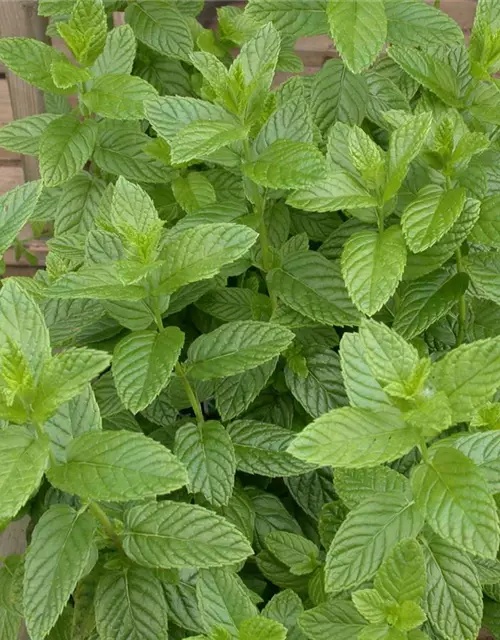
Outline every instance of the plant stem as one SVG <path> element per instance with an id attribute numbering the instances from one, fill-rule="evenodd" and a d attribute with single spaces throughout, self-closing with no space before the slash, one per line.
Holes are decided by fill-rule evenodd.
<path id="1" fill-rule="evenodd" d="M 161 314 L 157 305 L 156 304 L 153 310 L 155 322 L 160 333 L 164 330 L 163 322 Z"/>
<path id="2" fill-rule="evenodd" d="M 93 516 L 101 525 L 104 530 L 108 536 L 115 544 L 119 550 L 123 552 L 122 544 L 119 537 L 110 520 L 106 514 L 100 506 L 94 501 L 90 501 L 88 507 L 89 505 L 89 510 Z"/>
<path id="3" fill-rule="evenodd" d="M 465 293 L 463 293 L 459 299 L 459 322 L 456 345 L 457 347 L 461 345 L 464 339 L 467 313 Z M 463 267 L 461 250 L 459 247 L 456 251 L 456 260 L 457 270 L 459 273 L 463 271 Z"/>
<path id="4" fill-rule="evenodd" d="M 440 9 L 441 5 L 441 0 L 434 0 L 434 7 L 438 9 Z"/>
<path id="5" fill-rule="evenodd" d="M 426 442 L 424 437 L 421 434 L 420 439 L 419 446 L 421 453 L 424 462 L 428 462 L 429 458 L 428 457 L 428 450 Z"/>
<path id="6" fill-rule="evenodd" d="M 202 410 L 199 402 L 195 392 L 185 374 L 182 364 L 181 365 L 178 361 L 175 366 L 175 370 L 182 382 L 187 396 L 190 402 L 192 408 L 195 414 L 197 421 L 200 426 L 204 424 L 204 418 Z"/>

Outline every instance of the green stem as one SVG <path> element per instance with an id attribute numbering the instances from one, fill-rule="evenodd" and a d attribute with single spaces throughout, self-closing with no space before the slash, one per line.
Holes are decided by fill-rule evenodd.
<path id="1" fill-rule="evenodd" d="M 381 207 L 377 207 L 376 211 L 379 234 L 382 234 L 384 231 L 384 219 L 383 212 Z"/>
<path id="2" fill-rule="evenodd" d="M 120 539 L 110 520 L 106 514 L 100 506 L 96 502 L 90 501 L 88 507 L 89 505 L 89 510 L 93 516 L 101 525 L 108 537 L 112 540 L 119 550 L 123 552 L 122 544 Z"/>
<path id="3" fill-rule="evenodd" d="M 421 453 L 424 462 L 428 462 L 429 459 L 428 454 L 428 450 L 426 442 L 424 437 L 421 435 L 420 437 L 419 446 Z"/>
<path id="4" fill-rule="evenodd" d="M 155 322 L 160 333 L 164 330 L 163 322 L 161 314 L 157 305 L 156 304 L 153 310 L 153 311 Z"/>
<path id="5" fill-rule="evenodd" d="M 185 374 L 182 364 L 176 362 L 175 369 L 176 373 L 181 380 L 185 390 L 187 396 L 190 402 L 192 408 L 195 414 L 197 421 L 200 426 L 204 424 L 204 418 L 201 407 L 195 392 Z"/>
<path id="6" fill-rule="evenodd" d="M 434 7 L 438 9 L 442 8 L 441 7 L 441 0 L 434 0 Z"/>
<path id="7" fill-rule="evenodd" d="M 463 344 L 464 339 L 465 335 L 465 330 L 467 314 L 467 310 L 465 294 L 464 292 L 459 299 L 459 321 L 457 337 L 456 344 L 457 347 Z M 463 272 L 463 266 L 461 250 L 462 249 L 458 248 L 455 253 L 456 257 L 457 272 Z"/>

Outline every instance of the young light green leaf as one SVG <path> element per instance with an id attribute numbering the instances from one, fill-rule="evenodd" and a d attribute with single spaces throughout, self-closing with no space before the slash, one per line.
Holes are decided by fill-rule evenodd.
<path id="1" fill-rule="evenodd" d="M 492 494 L 498 493 L 498 488 L 500 485 L 500 434 L 496 431 L 485 431 L 487 432 L 465 435 L 452 442 L 452 446 L 472 460 L 477 466 L 485 478 Z"/>
<path id="2" fill-rule="evenodd" d="M 136 120 L 144 117 L 144 102 L 156 97 L 158 93 L 156 89 L 140 77 L 117 73 L 115 74 L 105 74 L 99 77 L 93 82 L 91 90 L 82 96 L 82 101 L 90 111 L 104 117 L 121 120 Z"/>
<path id="3" fill-rule="evenodd" d="M 132 29 L 129 25 L 121 25 L 109 31 L 103 51 L 94 62 L 91 68 L 91 72 L 94 77 L 98 77 L 107 74 L 129 74 L 131 73 L 136 53 L 136 43 L 134 33 Z"/>
<path id="4" fill-rule="evenodd" d="M 58 33 L 63 37 L 76 59 L 85 67 L 90 66 L 101 53 L 106 43 L 107 29 L 106 16 L 102 0 L 76 0 L 72 10 L 69 22 L 60 22 L 57 26 Z"/>
<path id="5" fill-rule="evenodd" d="M 59 88 L 68 88 L 89 81 L 92 77 L 88 70 L 80 67 L 76 67 L 68 61 L 63 62 L 59 61 L 53 63 L 51 67 L 51 71 L 54 82 Z"/>
<path id="6" fill-rule="evenodd" d="M 331 640 L 333 633 L 336 640 L 351 640 L 355 637 L 359 637 L 359 633 L 363 631 L 367 624 L 365 619 L 359 613 L 353 603 L 348 600 L 338 599 L 331 599 L 326 601 L 318 606 L 308 610 L 301 615 L 299 621 L 300 627 L 308 637 L 317 640 Z"/>
<path id="7" fill-rule="evenodd" d="M 408 537 L 415 537 L 419 532 L 423 524 L 423 520 L 414 503 L 403 494 L 395 491 L 375 496 L 370 500 L 366 501 L 350 512 L 338 531 L 327 554 L 325 570 L 325 586 L 328 591 L 338 592 L 352 588 L 370 579 L 376 572 L 395 544 Z"/>
<path id="8" fill-rule="evenodd" d="M 95 600 L 95 615 L 97 629 L 102 640 L 155 640 L 167 634 L 167 607 L 161 581 L 151 572 L 140 567 L 126 565 L 118 569 L 104 573 L 98 583 Z"/>
<path id="9" fill-rule="evenodd" d="M 309 108 L 304 100 L 299 100 L 295 102 L 290 101 L 273 113 L 262 128 L 254 142 L 254 149 L 257 154 L 261 154 L 264 150 L 278 140 L 285 138 L 290 141 L 309 143 L 313 143 L 314 139 L 314 127 Z"/>
<path id="10" fill-rule="evenodd" d="M 230 436 L 220 422 L 211 421 L 198 425 L 190 423 L 184 425 L 176 432 L 174 450 L 176 455 L 185 466 L 188 472 L 190 492 L 194 493 L 201 492 L 211 504 L 218 507 L 228 504 L 233 490 L 236 467 L 236 459 L 233 445 Z"/>
<path id="11" fill-rule="evenodd" d="M 254 617 L 244 621 L 240 627 L 238 638 L 241 640 L 286 640 L 287 636 L 287 630 L 284 626 L 277 622 L 263 617 Z"/>
<path id="12" fill-rule="evenodd" d="M 170 377 L 172 370 L 178 359 L 184 342 L 184 333 L 176 327 L 167 327 L 159 333 L 152 330 L 148 331 L 134 332 L 122 339 L 115 347 L 113 358 L 113 374 L 119 396 L 125 407 L 135 413 L 147 407 L 159 394 L 166 385 Z"/>
<path id="13" fill-rule="evenodd" d="M 418 443 L 418 434 L 416 430 L 406 425 L 401 414 L 396 410 L 387 410 L 384 414 L 367 409 L 345 407 L 339 409 L 335 409 L 317 419 L 305 428 L 295 439 L 288 448 L 289 453 L 303 460 L 319 466 L 327 465 L 337 467 L 360 468 L 366 466 L 372 466 L 397 459 L 412 449 Z"/>
<path id="14" fill-rule="evenodd" d="M 395 225 L 390 227 L 381 233 L 374 231 L 362 231 L 351 236 L 344 247 L 341 260 L 342 272 L 350 296 L 359 310 L 370 316 L 376 313 L 394 293 L 402 277 L 406 262 L 406 249 L 400 226 Z"/>
<path id="15" fill-rule="evenodd" d="M 435 449 L 428 461 L 421 464 L 414 470 L 411 481 L 415 499 L 433 530 L 445 540 L 478 556 L 495 559 L 500 541 L 498 526 L 498 518 L 493 498 L 489 493 L 487 483 L 480 471 L 472 461 L 459 451 L 445 446 Z"/>
<path id="16" fill-rule="evenodd" d="M 0 256 L 2 256 L 16 238 L 18 234 L 33 215 L 40 197 L 41 189 L 39 181 L 33 181 L 17 187 L 0 197 Z"/>
<path id="17" fill-rule="evenodd" d="M 175 198 L 182 208 L 189 214 L 195 213 L 216 201 L 216 193 L 211 183 L 202 173 L 190 172 L 185 177 L 180 176 L 173 181 L 172 188 Z"/>
<path id="18" fill-rule="evenodd" d="M 290 568 L 291 573 L 295 575 L 306 575 L 312 573 L 317 566 L 319 550 L 315 544 L 310 540 L 302 536 L 293 533 L 281 531 L 276 531 L 268 534 L 265 539 L 265 543 L 268 550 L 281 562 Z"/>
<path id="19" fill-rule="evenodd" d="M 50 122 L 41 136 L 39 146 L 40 172 L 44 185 L 48 187 L 58 186 L 66 182 L 80 171 L 89 159 L 95 147 L 97 138 L 97 125 L 93 120 L 80 121 L 76 115 L 68 114 Z"/>
<path id="20" fill-rule="evenodd" d="M 232 525 L 222 517 L 201 507 L 179 502 L 163 501 L 133 507 L 126 512 L 125 527 L 122 539 L 124 548 L 128 556 L 137 563 L 147 567 L 179 568 L 190 567 L 204 568 L 228 565 L 245 560 L 253 552 L 246 538 Z"/>
<path id="21" fill-rule="evenodd" d="M 296 191 L 287 197 L 287 204 L 293 207 L 307 211 L 329 212 L 346 208 L 365 208 L 375 206 L 376 200 L 357 179 L 345 172 L 328 172 L 326 178 L 308 187 Z"/>
<path id="22" fill-rule="evenodd" d="M 367 2 L 356 0 L 330 0 L 327 6 L 327 14 L 331 33 L 337 48 L 345 63 L 353 73 L 359 73 L 372 64 L 385 43 L 387 32 L 387 20 L 383 0 L 374 0 Z"/>
<path id="23" fill-rule="evenodd" d="M 335 471 L 334 483 L 335 489 L 341 499 L 349 509 L 352 509 L 369 499 L 379 494 L 383 494 L 389 491 L 397 491 L 404 493 L 410 494 L 410 486 L 407 478 L 389 467 L 385 466 L 379 466 L 371 468 L 349 469 L 340 468 Z"/>
<path id="24" fill-rule="evenodd" d="M 172 164 L 179 165 L 192 161 L 196 158 L 203 159 L 207 157 L 231 143 L 244 139 L 247 135 L 247 129 L 236 122 L 208 120 L 201 120 L 193 122 L 182 128 L 172 140 L 171 145 L 171 154 Z"/>
<path id="25" fill-rule="evenodd" d="M 52 505 L 40 519 L 35 527 L 26 558 L 24 582 L 24 612 L 27 628 L 33 640 L 44 638 L 53 627 L 80 579 L 88 569 L 88 564 L 95 551 L 93 540 L 96 523 L 87 513 L 76 511 L 68 505 Z"/>
<path id="26" fill-rule="evenodd" d="M 58 299 L 77 299 L 81 298 L 111 300 L 139 300 L 147 296 L 144 287 L 139 284 L 124 284 L 119 276 L 115 263 L 98 264 L 82 268 L 78 271 L 66 274 L 57 279 L 46 291 L 47 297 Z"/>
<path id="27" fill-rule="evenodd" d="M 419 191 L 416 198 L 406 207 L 402 217 L 401 222 L 406 241 L 412 252 L 417 253 L 425 250 L 439 241 L 453 225 L 462 212 L 465 202 L 465 188 L 457 188 L 445 191 L 434 185 L 428 185 Z"/>
<path id="28" fill-rule="evenodd" d="M 421 546 L 415 539 L 408 538 L 395 545 L 378 571 L 374 581 L 375 588 L 385 600 L 401 603 L 407 601 L 420 602 L 424 595 L 426 586 L 425 565 L 424 556 Z"/>
<path id="29" fill-rule="evenodd" d="M 289 346 L 293 339 L 293 335 L 287 328 L 262 322 L 251 321 L 247 322 L 234 322 L 226 324 L 208 334 L 200 336 L 190 346 L 188 352 L 187 373 L 193 378 L 203 380 L 235 375 L 263 364 L 277 356 Z"/>
<path id="30" fill-rule="evenodd" d="M 0 130 L 0 146 L 10 151 L 27 155 L 37 155 L 39 148 L 39 140 L 49 123 L 58 118 L 56 114 L 47 113 L 35 115 L 12 121 L 4 125 Z"/>
<path id="31" fill-rule="evenodd" d="M 66 462 L 61 465 L 52 465 L 47 474 L 54 486 L 70 493 L 97 500 L 116 501 L 125 501 L 145 498 L 168 493 L 187 484 L 187 474 L 182 464 L 162 445 L 141 434 L 124 431 L 88 432 L 72 440 L 66 451 Z"/>

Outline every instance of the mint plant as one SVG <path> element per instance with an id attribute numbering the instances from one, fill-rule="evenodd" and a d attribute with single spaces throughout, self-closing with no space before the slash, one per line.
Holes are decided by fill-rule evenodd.
<path id="1" fill-rule="evenodd" d="M 72 58 L 40 42 L 16 38 L 0 40 L 0 59 L 15 73 L 45 92 L 47 113 L 10 123 L 0 131 L 0 144 L 13 151 L 39 156 L 41 178 L 1 196 L 0 245 L 4 252 L 27 222 L 54 225 L 45 270 L 31 278 L 7 277 L 0 291 L 0 515 L 2 526 L 29 513 L 29 544 L 25 554 L 4 558 L 0 574 L 0 638 L 15 639 L 23 619 L 32 640 L 182 640 L 475 640 L 482 626 L 500 637 L 500 582 L 498 500 L 500 489 L 500 187 L 498 134 L 500 123 L 500 6 L 492 0 L 479 0 L 469 48 L 459 27 L 439 9 L 419 0 L 250 0 L 246 8 L 220 7 L 217 31 L 205 30 L 196 19 L 204 4 L 197 0 L 115 2 L 96 0 L 40 0 L 40 12 L 51 17 L 50 33 L 64 38 Z M 340 54 L 313 76 L 295 76 L 275 87 L 276 70 L 297 74 L 303 69 L 293 47 L 297 38 L 330 33 Z M 126 24 L 109 30 L 109 12 L 124 9 Z"/>

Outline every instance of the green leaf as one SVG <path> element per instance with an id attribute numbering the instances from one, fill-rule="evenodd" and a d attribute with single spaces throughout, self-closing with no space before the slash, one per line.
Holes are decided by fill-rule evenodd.
<path id="1" fill-rule="evenodd" d="M 268 277 L 269 285 L 283 302 L 296 311 L 321 324 L 340 326 L 358 324 L 359 320 L 359 314 L 350 300 L 341 275 L 338 263 L 331 262 L 317 252 L 308 251 L 294 253 L 284 258 L 281 268 L 271 271 Z"/>
<path id="2" fill-rule="evenodd" d="M 156 89 L 142 78 L 118 73 L 116 74 L 105 74 L 100 76 L 93 82 L 91 90 L 82 96 L 82 101 L 90 111 L 104 117 L 121 120 L 135 120 L 144 118 L 144 102 L 152 99 L 158 95 Z"/>
<path id="3" fill-rule="evenodd" d="M 429 327 L 444 317 L 453 309 L 460 297 L 468 288 L 469 280 L 466 274 L 460 273 L 450 276 L 449 271 L 441 270 L 433 273 L 409 284 L 402 294 L 392 327 L 406 339 L 411 339 L 422 333 Z"/>
<path id="4" fill-rule="evenodd" d="M 226 324 L 208 334 L 199 337 L 190 345 L 188 352 L 187 373 L 193 378 L 203 380 L 234 375 L 263 364 L 277 356 L 289 346 L 293 339 L 293 334 L 286 328 L 262 322 L 248 321 L 250 322 L 234 322 Z"/>
<path id="5" fill-rule="evenodd" d="M 60 236 L 69 232 L 76 233 L 86 233 L 91 230 L 95 223 L 100 203 L 104 193 L 105 183 L 94 176 L 82 171 L 77 174 L 63 186 L 55 217 L 55 235 Z"/>
<path id="6" fill-rule="evenodd" d="M 432 453 L 430 459 L 417 467 L 412 476 L 412 487 L 417 504 L 426 516 L 427 521 L 436 533 L 449 542 L 472 553 L 482 557 L 495 558 L 498 551 L 500 536 L 498 525 L 498 518 L 494 501 L 488 490 L 486 480 L 473 462 L 459 451 L 446 447 L 439 447 Z"/>
<path id="7" fill-rule="evenodd" d="M 96 144 L 97 134 L 97 125 L 93 120 L 80 121 L 75 114 L 69 114 L 60 117 L 50 122 L 40 137 L 39 149 L 40 171 L 43 183 L 48 187 L 58 186 L 66 182 L 80 171 L 91 156 Z"/>
<path id="8" fill-rule="evenodd" d="M 98 584 L 95 601 L 95 611 L 96 623 L 100 640 L 156 640 L 167 635 L 167 607 L 161 582 L 151 571 L 135 566 L 124 566 L 118 570 L 114 570 L 103 574 Z"/>
<path id="9" fill-rule="evenodd" d="M 47 465 L 49 452 L 49 443 L 47 437 L 35 438 L 28 427 L 12 426 L 5 427 L 1 432 L 2 446 L 0 457 L 0 486 L 1 490 L 0 497 L 0 519 L 4 521 L 13 518 L 34 492 L 38 489 Z"/>
<path id="10" fill-rule="evenodd" d="M 155 0 L 147 0 L 138 4 L 132 4 L 127 7 L 125 14 L 126 21 L 133 28 L 136 38 L 155 51 L 170 57 L 183 59 L 187 61 L 193 48 L 193 40 L 188 22 L 171 3 L 166 3 Z"/>
<path id="11" fill-rule="evenodd" d="M 109 31 L 104 48 L 102 52 L 95 61 L 90 70 L 95 78 L 106 74 L 131 74 L 136 52 L 136 43 L 134 33 L 132 29 L 129 25 L 121 25 Z"/>
<path id="12" fill-rule="evenodd" d="M 500 248 L 500 226 L 498 220 L 498 210 L 500 206 L 500 196 L 497 193 L 484 199 L 481 203 L 480 216 L 470 236 L 471 240 L 483 245 Z M 6 127 L 0 131 L 0 144 L 2 144 L 2 133 Z"/>
<path id="13" fill-rule="evenodd" d="M 458 24 L 444 12 L 430 5 L 425 4 L 418 0 L 404 0 L 400 2 L 392 2 L 392 0 L 384 0 L 387 18 L 388 36 L 388 41 L 405 46 L 414 46 L 423 47 L 431 45 L 450 45 L 463 42 L 463 34 Z"/>
<path id="14" fill-rule="evenodd" d="M 178 502 L 163 501 L 133 507 L 126 512 L 123 539 L 123 546 L 128 556 L 137 563 L 147 567 L 179 568 L 190 567 L 203 568 L 227 565 L 245 560 L 253 552 L 245 537 L 225 519 L 202 507 Z"/>
<path id="15" fill-rule="evenodd" d="M 477 409 L 489 400 L 500 385 L 500 338 L 492 338 L 461 346 L 449 352 L 432 367 L 431 380 L 436 391 L 442 391 L 447 395 L 452 408 L 454 422 L 461 422 L 470 420 Z"/>
<path id="16" fill-rule="evenodd" d="M 379 311 L 394 293 L 402 277 L 406 262 L 406 249 L 400 226 L 395 225 L 390 227 L 381 233 L 369 230 L 362 231 L 351 236 L 344 246 L 341 262 L 342 266 L 342 273 L 350 296 L 359 310 L 370 316 Z"/>
<path id="17" fill-rule="evenodd" d="M 385 43 L 387 32 L 387 20 L 383 0 L 374 0 L 367 2 L 356 0 L 330 0 L 327 6 L 327 13 L 331 33 L 339 53 L 350 70 L 354 73 L 359 73 L 372 64 Z"/>
<path id="18" fill-rule="evenodd" d="M 247 6 L 245 15 L 259 23 L 264 24 L 271 20 L 279 30 L 294 38 L 327 34 L 328 26 L 325 13 L 326 5 L 326 0 L 251 0 Z"/>
<path id="19" fill-rule="evenodd" d="M 236 459 L 233 445 L 230 436 L 220 422 L 211 421 L 198 425 L 190 423 L 182 426 L 176 433 L 174 450 L 176 455 L 185 466 L 188 472 L 190 492 L 195 493 L 201 492 L 212 505 L 217 506 L 227 505 L 231 497 L 234 484 L 234 478 L 236 470 Z"/>
<path id="20" fill-rule="evenodd" d="M 398 191 L 408 171 L 410 165 L 420 152 L 430 130 L 432 122 L 432 115 L 428 113 L 423 113 L 412 118 L 407 122 L 398 128 L 391 134 L 387 159 L 386 173 L 387 177 L 383 196 L 385 201 L 390 200 Z"/>
<path id="21" fill-rule="evenodd" d="M 353 509 L 362 503 L 378 494 L 384 494 L 385 492 L 398 491 L 401 493 L 409 493 L 410 486 L 408 480 L 402 475 L 396 471 L 386 466 L 377 466 L 379 467 L 355 469 L 336 469 L 335 474 L 334 483 L 335 489 L 341 499 L 349 509 Z"/>
<path id="22" fill-rule="evenodd" d="M 319 550 L 313 542 L 302 536 L 293 533 L 281 531 L 275 531 L 268 534 L 265 539 L 266 548 L 281 562 L 290 568 L 291 573 L 295 575 L 304 575 L 312 573 L 317 566 Z"/>
<path id="23" fill-rule="evenodd" d="M 265 617 L 278 622 L 288 629 L 288 640 L 304 640 L 304 637 L 298 625 L 299 616 L 303 613 L 304 609 L 301 599 L 293 590 L 284 590 L 273 596 L 267 603 L 261 613 Z"/>
<path id="24" fill-rule="evenodd" d="M 51 71 L 54 82 L 59 88 L 68 88 L 80 83 L 84 83 L 91 80 L 92 76 L 86 69 L 75 66 L 68 61 L 63 62 L 61 61 L 52 63 Z"/>
<path id="25" fill-rule="evenodd" d="M 250 420 L 241 420 L 231 423 L 228 427 L 228 432 L 233 443 L 236 456 L 236 462 L 238 470 L 253 474 L 257 474 L 269 477 L 285 477 L 299 475 L 309 470 L 310 466 L 297 460 L 287 452 L 287 447 L 293 439 L 293 433 L 288 430 L 278 426 Z"/>
<path id="26" fill-rule="evenodd" d="M 478 296 L 494 302 L 499 303 L 500 299 L 498 288 L 500 280 L 500 260 L 498 252 L 486 251 L 478 251 L 467 257 L 464 262 L 464 266 L 471 279 L 471 282 Z"/>
<path id="27" fill-rule="evenodd" d="M 174 366 L 178 360 L 184 341 L 184 333 L 176 327 L 167 327 L 160 332 L 150 331 L 134 332 L 122 339 L 115 347 L 113 358 L 113 374 L 119 396 L 125 407 L 135 413 L 147 407 L 159 394 L 168 382 Z"/>
<path id="28" fill-rule="evenodd" d="M 304 429 L 289 446 L 288 451 L 300 459 L 319 466 L 326 465 L 337 467 L 357 468 L 379 464 L 397 459 L 412 449 L 418 443 L 418 434 L 416 430 L 406 425 L 401 414 L 393 410 L 381 414 L 377 411 L 351 407 L 344 407 L 329 412 L 318 418 Z"/>
<path id="29" fill-rule="evenodd" d="M 422 549 L 419 543 L 414 539 L 409 538 L 401 541 L 392 550 L 377 573 L 374 583 L 375 588 L 385 600 L 391 600 L 401 603 L 407 601 L 420 602 L 424 595 L 426 586 L 425 563 Z"/>
<path id="30" fill-rule="evenodd" d="M 403 494 L 395 491 L 374 496 L 351 511 L 339 529 L 327 554 L 325 570 L 325 586 L 328 591 L 339 592 L 356 586 L 370 579 L 376 572 L 395 544 L 408 537 L 416 537 L 423 524 L 423 520 L 414 503 Z"/>
<path id="31" fill-rule="evenodd" d="M 278 140 L 286 138 L 286 140 L 307 143 L 314 143 L 314 127 L 311 115 L 308 106 L 304 100 L 299 100 L 295 102 L 289 102 L 274 112 L 265 123 L 254 142 L 254 149 L 257 154 L 261 154 L 267 148 Z"/>
<path id="32" fill-rule="evenodd" d="M 276 140 L 260 153 L 256 160 L 244 165 L 244 171 L 249 178 L 258 184 L 269 188 L 280 189 L 301 188 L 306 187 L 322 179 L 325 173 L 325 161 L 323 155 L 313 144 L 305 142 L 297 142 L 290 140 Z"/>
<path id="33" fill-rule="evenodd" d="M 434 185 L 428 185 L 419 191 L 416 198 L 406 207 L 402 217 L 401 222 L 406 241 L 412 252 L 417 253 L 423 251 L 433 245 L 445 235 L 453 225 L 462 212 L 465 202 L 465 188 L 458 188 L 445 191 Z"/>
<path id="34" fill-rule="evenodd" d="M 337 640 L 351 640 L 366 628 L 366 621 L 358 612 L 353 603 L 347 600 L 337 599 L 331 599 L 314 608 L 308 610 L 300 616 L 299 623 L 301 628 L 309 638 L 316 640 L 331 640 L 332 636 Z"/>
<path id="35" fill-rule="evenodd" d="M 184 177 L 181 176 L 172 182 L 172 188 L 175 198 L 182 208 L 189 214 L 193 214 L 216 201 L 216 193 L 211 183 L 202 173 L 190 172 Z"/>
<path id="36" fill-rule="evenodd" d="M 65 40 L 77 60 L 84 66 L 90 66 L 102 52 L 106 43 L 107 31 L 106 15 L 102 0 L 77 0 L 73 6 L 69 23 L 60 22 L 57 26 L 58 32 Z"/>
<path id="37" fill-rule="evenodd" d="M 194 282 L 211 278 L 217 274 L 223 266 L 233 262 L 244 255 L 256 241 L 257 235 L 255 231 L 243 225 L 224 223 L 204 224 L 188 229 L 175 235 L 165 244 L 161 256 L 163 263 L 158 279 L 158 287 L 162 293 L 172 293 L 184 285 Z"/>
<path id="38" fill-rule="evenodd" d="M 293 207 L 307 211 L 329 212 L 346 208 L 365 208 L 375 206 L 376 200 L 357 179 L 345 172 L 330 171 L 325 178 L 310 186 L 296 191 L 287 197 L 287 204 Z"/>
<path id="39" fill-rule="evenodd" d="M 425 557 L 427 577 L 427 587 L 424 605 L 432 629 L 445 637 L 463 640 L 475 640 L 481 627 L 482 607 L 482 591 L 476 569 L 471 559 L 466 553 L 447 542 L 433 536 L 423 548 Z"/>
<path id="40" fill-rule="evenodd" d="M 144 498 L 168 493 L 185 485 L 188 477 L 182 464 L 162 445 L 142 435 L 126 431 L 88 432 L 73 440 L 66 449 L 66 464 L 51 466 L 47 474 L 52 484 L 63 491 L 98 500 L 117 501 L 125 501 Z"/>
<path id="41" fill-rule="evenodd" d="M 171 152 L 172 164 L 179 165 L 193 160 L 196 158 L 202 159 L 207 157 L 231 143 L 244 139 L 248 132 L 246 128 L 235 122 L 231 122 L 222 120 L 219 121 L 201 120 L 190 124 L 180 130 L 172 140 L 171 145 Z"/>
<path id="42" fill-rule="evenodd" d="M 372 624 L 383 624 L 386 619 L 386 609 L 387 605 L 380 593 L 379 593 L 374 589 L 365 589 L 354 592 L 352 595 L 352 599 L 359 613 Z M 362 633 L 360 637 L 364 637 Z"/>
<path id="43" fill-rule="evenodd" d="M 0 256 L 2 256 L 16 239 L 17 235 L 32 216 L 36 209 L 37 204 L 39 200 L 41 189 L 39 181 L 25 183 L 13 189 L 0 197 Z"/>
<path id="44" fill-rule="evenodd" d="M 55 94 L 70 94 L 74 92 L 76 87 L 61 89 L 54 84 L 51 73 L 52 63 L 57 62 L 63 62 L 67 60 L 62 52 L 36 39 L 22 38 L 9 38 L 3 37 L 0 46 L 0 58 L 8 68 L 22 79 L 43 91 Z"/>
<path id="45" fill-rule="evenodd" d="M 285 379 L 288 387 L 297 400 L 312 417 L 316 418 L 333 409 L 348 403 L 343 384 L 338 355 L 330 349 L 321 348 L 316 346 L 302 349 L 301 354 L 305 360 L 307 377 L 303 377 L 292 371 L 289 367 L 285 367 Z"/>
<path id="46" fill-rule="evenodd" d="M 488 432 L 465 435 L 451 442 L 452 446 L 472 460 L 479 469 L 487 481 L 490 492 L 493 494 L 499 493 L 500 479 L 500 434 L 496 431 L 486 431 Z"/>
<path id="47" fill-rule="evenodd" d="M 77 583 L 84 574 L 95 550 L 93 543 L 93 537 L 96 525 L 93 519 L 84 512 L 77 512 L 69 506 L 60 504 L 51 506 L 36 524 L 26 558 L 24 585 L 24 613 L 28 631 L 33 640 L 44 638 L 54 625 L 64 608 Z"/>
<path id="48" fill-rule="evenodd" d="M 143 286 L 138 284 L 124 284 L 119 275 L 115 264 L 110 263 L 93 265 L 89 267 L 85 267 L 76 272 L 66 274 L 57 279 L 52 285 L 47 288 L 46 293 L 49 298 L 64 299 L 75 299 L 79 298 L 121 300 L 139 300 L 147 295 Z"/>
<path id="49" fill-rule="evenodd" d="M 286 640 L 287 636 L 287 630 L 284 626 L 277 622 L 263 617 L 254 617 L 244 621 L 240 627 L 238 639 L 241 640 Z"/>
<path id="50" fill-rule="evenodd" d="M 258 92 L 260 88 L 266 89 L 270 88 L 274 75 L 278 61 L 281 43 L 281 37 L 279 31 L 269 22 L 257 30 L 256 32 L 242 47 L 239 55 L 233 65 L 230 71 L 230 77 L 237 80 L 241 77 L 246 87 L 250 87 Z"/>
<path id="51" fill-rule="evenodd" d="M 89 384 L 81 393 L 68 402 L 60 406 L 57 411 L 44 425 L 44 430 L 49 435 L 51 449 L 57 461 L 65 461 L 65 450 L 69 443 L 76 437 L 90 431 L 100 431 L 102 428 L 101 415 L 94 394 Z"/>
<path id="52" fill-rule="evenodd" d="M 0 146 L 10 151 L 27 155 L 37 155 L 39 148 L 39 140 L 49 123 L 58 118 L 58 115 L 46 113 L 32 116 L 12 121 L 2 126 L 0 130 Z"/>
<path id="53" fill-rule="evenodd" d="M 212 628 L 217 625 L 229 631 L 233 637 L 237 637 L 239 627 L 245 620 L 255 617 L 258 613 L 257 608 L 252 602 L 247 588 L 238 575 L 229 570 L 222 569 L 200 570 L 197 582 L 196 589 L 198 602 L 205 627 Z"/>

